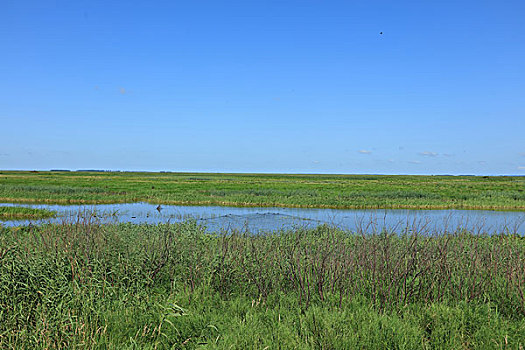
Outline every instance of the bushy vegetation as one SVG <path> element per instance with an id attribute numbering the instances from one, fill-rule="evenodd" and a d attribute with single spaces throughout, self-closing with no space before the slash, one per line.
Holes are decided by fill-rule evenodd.
<path id="1" fill-rule="evenodd" d="M 176 224 L 148 225 L 102 225 L 80 218 L 76 223 L 0 229 L 0 348 L 121 348 L 300 349 L 425 349 L 522 348 L 525 344 L 525 238 L 514 235 L 476 236 L 466 232 L 451 232 L 435 236 L 421 235 L 415 227 L 395 233 L 384 232 L 376 234 L 351 233 L 324 226 L 312 230 L 302 229 L 255 235 L 244 232 L 207 233 L 193 221 Z"/>
<path id="2" fill-rule="evenodd" d="M 0 220 L 13 220 L 36 219 L 53 217 L 57 214 L 52 211 L 44 209 L 39 209 L 20 207 L 14 207 L 0 206 Z"/>
<path id="3" fill-rule="evenodd" d="M 364 209 L 390 208 L 427 209 L 472 209 L 525 210 L 525 177 L 423 176 L 320 175 L 238 174 L 170 173 L 129 173 L 47 172 L 19 172 L 1 171 L 0 176 L 0 202 L 77 204 L 117 203 L 142 201 L 154 203 L 189 205 L 254 206 L 302 207 Z"/>

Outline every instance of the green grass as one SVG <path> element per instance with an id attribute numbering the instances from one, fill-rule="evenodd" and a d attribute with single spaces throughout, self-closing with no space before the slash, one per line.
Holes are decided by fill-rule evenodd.
<path id="1" fill-rule="evenodd" d="M 150 225 L 100 225 L 79 219 L 76 223 L 0 229 L 0 348 L 13 349 L 55 348 L 146 349 L 275 349 L 476 349 L 497 348 L 521 349 L 525 344 L 525 239 L 515 235 L 476 236 L 464 231 L 441 236 L 422 236 L 414 232 L 400 235 L 389 233 L 366 235 L 341 231 L 325 226 L 312 230 L 299 229 L 258 236 L 237 232 L 226 235 L 209 235 L 193 221 L 176 224 Z"/>
<path id="2" fill-rule="evenodd" d="M 75 204 L 118 203 L 143 201 L 154 203 L 186 205 L 257 206 L 375 209 L 375 208 L 452 209 L 525 210 L 525 177 L 426 176 L 319 175 L 239 174 L 176 173 L 155 173 L 23 172 L 1 171 L 0 176 L 0 202 Z"/>
<path id="3" fill-rule="evenodd" d="M 10 207 L 0 206 L 0 220 L 16 220 L 35 219 L 39 219 L 53 217 L 57 214 L 52 211 L 44 209 L 38 209 L 19 207 Z"/>

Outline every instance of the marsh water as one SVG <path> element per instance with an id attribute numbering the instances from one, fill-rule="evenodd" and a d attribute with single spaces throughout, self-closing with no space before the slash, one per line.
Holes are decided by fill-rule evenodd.
<path id="1" fill-rule="evenodd" d="M 0 203 L 0 206 L 16 206 L 47 209 L 57 212 L 57 218 L 37 220 L 0 221 L 0 225 L 17 226 L 32 224 L 69 222 L 88 218 L 93 221 L 103 223 L 142 223 L 155 224 L 181 221 L 192 218 L 212 232 L 231 230 L 246 230 L 250 232 L 273 231 L 301 227 L 313 228 L 319 225 L 326 224 L 355 232 L 380 232 L 385 228 L 399 232 L 410 232 L 417 231 L 425 233 L 453 232 L 461 228 L 477 233 L 512 233 L 525 234 L 525 212 L 486 211 L 476 210 L 356 210 L 330 209 L 278 208 L 263 207 L 259 208 L 206 206 L 193 206 L 159 205 L 147 203 L 106 204 L 92 205 L 57 205 Z"/>

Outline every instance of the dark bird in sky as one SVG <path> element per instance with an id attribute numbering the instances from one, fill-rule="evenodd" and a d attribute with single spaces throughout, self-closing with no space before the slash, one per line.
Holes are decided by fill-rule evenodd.
<path id="1" fill-rule="evenodd" d="M 378 33 L 381 35 L 383 35 L 383 32 Z"/>

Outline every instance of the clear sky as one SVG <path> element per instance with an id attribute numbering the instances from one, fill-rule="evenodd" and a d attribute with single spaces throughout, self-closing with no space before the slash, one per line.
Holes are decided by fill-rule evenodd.
<path id="1" fill-rule="evenodd" d="M 48 1 L 2 0 L 0 7 L 0 169 L 90 169 L 240 172 L 377 173 L 394 174 L 525 174 L 525 0 L 385 1 L 332 1 L 328 0 L 234 1 Z"/>

